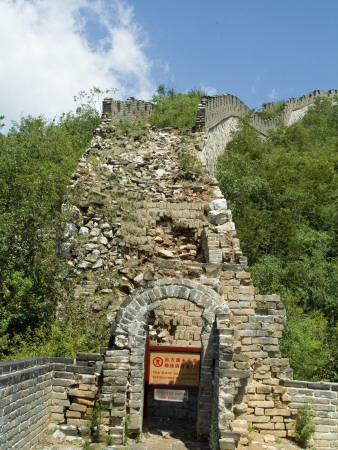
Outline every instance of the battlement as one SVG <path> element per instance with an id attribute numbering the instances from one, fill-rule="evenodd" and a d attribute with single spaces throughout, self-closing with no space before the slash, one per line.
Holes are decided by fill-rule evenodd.
<path id="1" fill-rule="evenodd" d="M 239 118 L 254 112 L 236 97 L 229 94 L 224 95 L 208 96 L 202 98 L 201 103 L 198 108 L 195 129 L 198 131 L 203 131 L 207 133 L 207 137 L 204 143 L 202 153 L 203 158 L 210 173 L 214 175 L 217 159 L 224 152 L 226 145 L 232 138 L 232 132 L 236 130 Z M 317 98 L 328 98 L 332 99 L 338 95 L 338 90 L 331 90 L 327 93 L 316 89 L 313 93 L 304 95 L 299 98 L 291 98 L 286 101 L 283 111 L 278 117 L 267 120 L 264 120 L 256 114 L 252 114 L 251 119 L 251 124 L 262 136 L 266 136 L 270 128 L 276 128 L 281 125 L 288 126 L 300 119 L 305 113 L 309 106 L 312 105 Z M 274 103 L 267 103 L 264 109 L 270 111 L 273 107 Z"/>
<path id="2" fill-rule="evenodd" d="M 103 103 L 102 119 L 105 120 L 110 119 L 113 123 L 126 121 L 131 122 L 136 122 L 139 120 L 146 120 L 149 114 L 151 113 L 153 105 L 151 102 L 140 100 L 131 97 L 125 101 L 118 101 L 111 98 L 104 98 Z"/>
<path id="3" fill-rule="evenodd" d="M 229 94 L 222 94 L 224 95 L 208 96 L 202 97 L 197 113 L 196 130 L 209 132 L 221 122 L 231 117 L 240 118 L 252 112 L 252 110 L 247 106 L 237 97 Z M 315 99 L 323 97 L 329 98 L 333 98 L 338 94 L 338 90 L 331 90 L 326 93 L 319 90 L 315 90 L 310 94 L 306 94 L 299 98 L 291 98 L 287 100 L 283 111 L 281 115 L 273 119 L 265 120 L 256 115 L 252 119 L 252 126 L 263 135 L 267 135 L 268 129 L 277 127 L 280 124 L 288 125 L 292 112 L 308 106 L 314 103 Z M 269 105 L 271 110 L 271 103 Z"/>

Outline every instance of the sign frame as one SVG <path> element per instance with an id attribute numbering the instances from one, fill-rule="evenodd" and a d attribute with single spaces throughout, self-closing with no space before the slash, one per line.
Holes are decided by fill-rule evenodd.
<path id="1" fill-rule="evenodd" d="M 144 418 L 147 414 L 147 399 L 148 391 L 153 390 L 156 388 L 163 389 L 168 389 L 168 388 L 177 390 L 198 391 L 199 389 L 199 385 L 195 385 L 163 384 L 149 384 L 150 372 L 150 352 L 171 353 L 197 353 L 201 355 L 200 359 L 199 376 L 200 380 L 200 374 L 202 363 L 202 351 L 201 347 L 182 347 L 172 346 L 150 345 L 150 336 L 148 336 L 146 349 L 145 366 L 145 378 L 144 401 Z"/>

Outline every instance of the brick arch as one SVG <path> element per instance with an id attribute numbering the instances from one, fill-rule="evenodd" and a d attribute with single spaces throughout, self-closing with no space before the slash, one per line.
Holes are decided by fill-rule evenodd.
<path id="1" fill-rule="evenodd" d="M 212 385 L 215 375 L 215 359 L 219 359 L 220 348 L 218 343 L 219 337 L 219 327 L 227 329 L 229 348 L 230 353 L 233 345 L 233 331 L 231 327 L 232 315 L 230 309 L 219 294 L 207 287 L 190 280 L 173 278 L 166 278 L 149 283 L 134 291 L 121 305 L 111 329 L 115 349 L 118 349 L 129 352 L 130 364 L 128 383 L 129 389 L 133 389 L 127 395 L 132 399 L 134 391 L 139 394 L 139 400 L 129 404 L 128 414 L 130 418 L 129 429 L 137 433 L 142 431 L 143 413 L 144 378 L 146 342 L 147 338 L 149 316 L 150 312 L 161 305 L 162 300 L 169 298 L 183 299 L 191 302 L 203 309 L 202 318 L 204 322 L 201 335 L 201 365 L 197 420 L 197 436 L 208 436 L 212 421 L 218 419 L 218 409 L 214 406 L 218 404 L 219 388 Z"/>
<path id="2" fill-rule="evenodd" d="M 193 281 L 184 279 L 167 278 L 148 283 L 142 287 L 134 291 L 121 305 L 111 329 L 111 333 L 114 338 L 114 345 L 118 348 L 131 348 L 136 345 L 141 344 L 146 337 L 148 323 L 149 313 L 160 305 L 161 301 L 167 298 L 175 298 L 187 300 L 195 304 L 203 309 L 202 317 L 205 323 L 205 328 L 210 330 L 215 320 L 216 315 L 220 314 L 229 316 L 229 321 L 232 316 L 230 309 L 219 294 L 207 287 Z"/>

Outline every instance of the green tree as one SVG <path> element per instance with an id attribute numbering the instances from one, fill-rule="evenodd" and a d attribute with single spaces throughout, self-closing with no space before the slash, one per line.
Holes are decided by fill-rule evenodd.
<path id="1" fill-rule="evenodd" d="M 65 189 L 79 158 L 87 146 L 100 119 L 97 111 L 90 107 L 82 108 L 75 113 L 65 113 L 57 120 L 46 120 L 43 116 L 22 118 L 19 124 L 15 122 L 6 135 L 0 135 L 0 355 L 7 357 L 24 340 L 41 339 L 42 334 L 54 324 L 56 307 L 64 295 L 59 283 L 65 272 L 65 267 L 57 257 L 55 247 L 56 230 L 63 226 L 60 210 Z"/>
<path id="2" fill-rule="evenodd" d="M 329 377 L 337 381 L 338 373 L 335 330 L 338 319 L 338 303 L 337 288 L 338 276 L 337 253 L 338 196 L 337 155 L 337 103 L 324 99 L 317 101 L 300 122 L 289 127 L 272 130 L 265 140 L 250 126 L 250 116 L 241 120 L 237 131 L 218 162 L 217 175 L 223 193 L 232 209 L 243 251 L 247 254 L 255 283 L 262 293 L 278 292 L 286 305 L 288 317 L 284 340 L 282 346 L 284 355 L 290 357 L 295 373 L 295 377 L 316 380 Z M 304 361 L 303 354 L 310 355 L 311 363 Z M 317 353 L 322 348 L 321 356 Z"/>

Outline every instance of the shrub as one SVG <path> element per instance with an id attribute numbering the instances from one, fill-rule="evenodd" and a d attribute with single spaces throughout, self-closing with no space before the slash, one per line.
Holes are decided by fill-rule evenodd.
<path id="1" fill-rule="evenodd" d="M 260 110 L 255 113 L 264 120 L 275 118 L 281 115 L 284 109 L 285 105 L 285 101 L 283 99 L 282 101 L 276 102 L 271 109 L 265 109 L 266 107 L 266 103 L 262 103 L 262 107 Z"/>
<path id="2" fill-rule="evenodd" d="M 315 413 L 314 415 L 313 407 L 308 398 L 304 404 L 298 408 L 298 412 L 297 417 L 295 421 L 295 438 L 297 443 L 306 448 L 309 441 L 314 433 L 315 429 L 315 424 L 313 420 Z"/>
<path id="3" fill-rule="evenodd" d="M 7 358 L 14 353 L 32 355 L 37 350 L 42 353 L 41 338 L 49 339 L 58 326 L 56 321 L 56 328 L 52 326 L 56 318 L 56 305 L 62 303 L 64 294 L 60 281 L 67 275 L 67 268 L 57 257 L 55 249 L 55 232 L 64 225 L 60 212 L 65 190 L 71 174 L 93 135 L 93 131 L 100 121 L 98 112 L 82 101 L 76 113 L 69 112 L 61 115 L 59 119 L 47 120 L 43 116 L 22 118 L 19 123 L 14 123 L 6 135 L 0 134 L 0 359 Z M 56 353 L 63 353 L 56 341 L 50 342 Z M 27 342 L 32 344 L 30 350 Z"/>
<path id="4" fill-rule="evenodd" d="M 102 423 L 103 412 L 105 408 L 104 407 L 101 402 L 98 402 L 92 409 L 90 413 L 87 417 L 89 421 L 90 435 L 92 442 L 99 442 L 100 438 L 100 430 Z"/>
<path id="5" fill-rule="evenodd" d="M 157 94 L 151 99 L 155 104 L 153 110 L 148 119 L 150 124 L 155 126 L 162 127 L 170 126 L 180 128 L 192 127 L 195 125 L 198 105 L 200 103 L 201 97 L 206 94 L 200 90 L 191 90 L 186 93 L 181 92 L 177 92 L 173 89 L 170 89 L 161 84 L 157 90 Z"/>
<path id="6" fill-rule="evenodd" d="M 217 427 L 213 422 L 210 427 L 208 441 L 209 446 L 211 450 L 217 450 L 219 446 L 219 433 Z"/>

